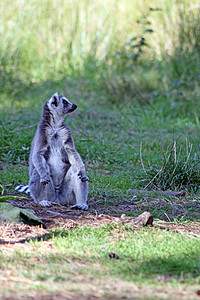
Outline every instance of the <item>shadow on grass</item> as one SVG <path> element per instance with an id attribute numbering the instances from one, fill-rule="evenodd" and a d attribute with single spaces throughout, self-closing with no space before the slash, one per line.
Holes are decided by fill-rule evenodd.
<path id="1" fill-rule="evenodd" d="M 34 242 L 39 241 L 37 242 L 43 241 L 47 241 L 57 237 L 66 237 L 70 234 L 68 232 L 58 231 L 60 230 L 55 230 L 55 231 L 48 233 L 46 233 L 42 235 L 30 238 L 22 239 L 18 241 L 6 241 L 2 239 L 0 239 L 0 245 L 7 244 L 23 244 L 29 242 Z"/>
<path id="2" fill-rule="evenodd" d="M 156 277 L 158 277 L 158 282 L 166 281 L 176 279 L 174 280 L 179 280 L 183 283 L 191 278 L 195 278 L 199 277 L 200 272 L 199 255 L 194 255 L 190 258 L 183 257 L 179 255 L 165 258 L 157 257 L 147 260 L 145 259 L 141 262 L 137 260 L 131 262 L 131 259 L 127 259 L 126 263 L 126 258 L 123 259 L 123 263 L 117 264 L 117 261 L 115 264 L 114 271 L 113 269 L 114 274 L 120 273 L 122 278 L 127 279 L 133 278 L 139 274 L 140 274 L 140 277 L 148 279 L 153 279 Z M 159 278 L 158 275 L 162 275 Z"/>

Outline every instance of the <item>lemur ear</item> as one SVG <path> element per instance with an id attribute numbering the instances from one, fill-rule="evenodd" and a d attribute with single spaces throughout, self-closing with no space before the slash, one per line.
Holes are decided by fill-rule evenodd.
<path id="1" fill-rule="evenodd" d="M 53 104 L 57 107 L 58 106 L 58 102 L 59 96 L 57 92 L 56 93 L 52 95 L 52 104 Z"/>

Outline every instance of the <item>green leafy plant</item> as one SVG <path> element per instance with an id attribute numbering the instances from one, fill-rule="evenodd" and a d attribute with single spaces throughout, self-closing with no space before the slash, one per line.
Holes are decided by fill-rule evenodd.
<path id="1" fill-rule="evenodd" d="M 154 31 L 151 26 L 151 21 L 149 21 L 149 16 L 153 10 L 150 7 L 146 15 L 145 13 L 141 19 L 136 21 L 136 23 L 140 25 L 141 29 L 141 34 L 134 36 L 123 46 L 121 51 L 116 51 L 116 56 L 118 56 L 123 60 L 130 62 L 130 60 L 134 61 L 134 62 L 138 60 L 138 59 L 143 53 L 145 49 L 146 48 L 150 48 L 150 45 L 148 41 L 147 35 L 150 34 L 154 33 Z"/>

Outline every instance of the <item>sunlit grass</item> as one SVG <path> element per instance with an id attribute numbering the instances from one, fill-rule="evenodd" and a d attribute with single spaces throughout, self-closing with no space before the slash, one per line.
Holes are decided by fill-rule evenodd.
<path id="1" fill-rule="evenodd" d="M 1 271 L 3 275 L 4 269 L 11 269 L 13 274 L 20 274 L 21 282 L 27 278 L 30 279 L 29 286 L 36 280 L 45 284 L 45 290 L 52 281 L 55 290 L 60 286 L 56 283 L 64 283 L 68 280 L 73 281 L 78 276 L 82 274 L 87 278 L 90 277 L 97 280 L 104 277 L 119 279 L 141 284 L 157 284 L 157 280 L 162 276 L 161 284 L 198 284 L 200 267 L 198 259 L 199 255 L 199 240 L 182 234 L 171 233 L 157 229 L 143 229 L 133 232 L 130 227 L 113 225 L 107 225 L 106 227 L 90 228 L 84 227 L 67 232 L 64 237 L 63 230 L 58 230 L 47 237 L 46 241 L 34 241 L 26 244 L 26 250 L 17 250 L 7 255 L 1 252 L 0 259 Z M 115 253 L 119 259 L 110 258 L 109 253 Z"/>
<path id="2" fill-rule="evenodd" d="M 52 75 L 57 76 L 58 72 L 65 72 L 71 68 L 76 70 L 83 69 L 90 56 L 100 62 L 105 60 L 111 63 L 116 51 L 120 51 L 129 39 L 144 35 L 145 29 L 150 29 L 154 32 L 147 37 L 147 42 L 152 47 L 145 49 L 145 56 L 151 58 L 155 56 L 160 59 L 164 56 L 176 54 L 176 48 L 191 52 L 198 47 L 197 43 L 199 20 L 197 1 L 190 2 L 186 0 L 180 2 L 168 0 L 164 2 L 150 1 L 142 1 L 138 2 L 125 0 L 118 2 L 114 0 L 110 1 L 90 1 L 86 0 L 80 1 L 46 0 L 39 3 L 35 0 L 28 1 L 1 1 L 1 9 L 0 13 L 1 21 L 1 45 L 0 49 L 1 71 L 19 80 L 37 82 Z"/>

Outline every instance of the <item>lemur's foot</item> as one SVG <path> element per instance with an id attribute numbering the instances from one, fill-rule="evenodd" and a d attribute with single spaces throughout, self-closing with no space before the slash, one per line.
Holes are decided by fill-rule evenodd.
<path id="1" fill-rule="evenodd" d="M 72 209 L 88 210 L 88 205 L 83 203 L 81 204 L 76 204 L 70 207 Z"/>
<path id="2" fill-rule="evenodd" d="M 39 206 L 40 205 L 44 207 L 49 207 L 53 205 L 53 203 L 47 200 L 43 200 L 39 202 Z"/>

